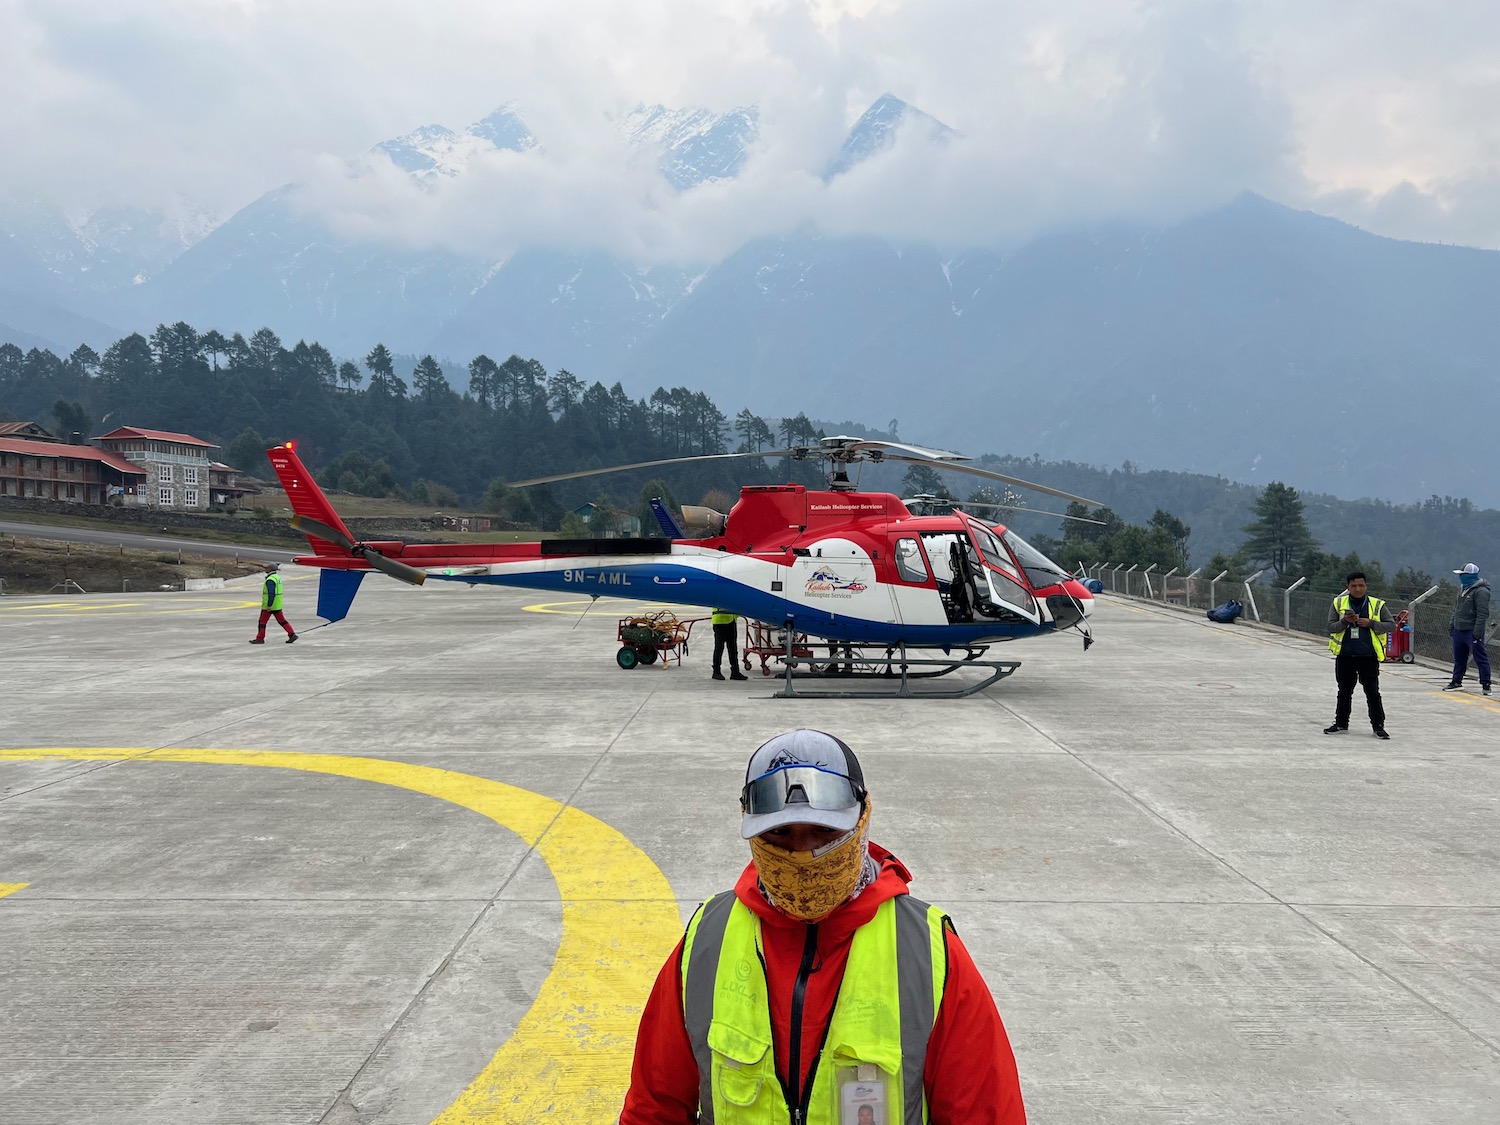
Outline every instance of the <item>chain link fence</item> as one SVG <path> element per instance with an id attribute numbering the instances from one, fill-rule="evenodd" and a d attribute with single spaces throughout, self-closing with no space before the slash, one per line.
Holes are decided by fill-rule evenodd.
<path id="1" fill-rule="evenodd" d="M 1327 618 L 1332 599 L 1342 590 L 1313 590 L 1300 581 L 1284 591 L 1258 581 L 1264 571 L 1248 580 L 1233 580 L 1226 574 L 1211 576 L 1196 571 L 1188 574 L 1133 567 L 1100 565 L 1089 569 L 1085 576 L 1101 581 L 1104 592 L 1204 611 L 1234 598 L 1244 606 L 1244 618 L 1325 639 Z M 1431 598 L 1439 588 L 1435 587 L 1412 600 L 1387 599 L 1386 604 L 1394 620 L 1404 611 L 1413 653 L 1444 665 L 1453 659 L 1448 627 L 1453 606 L 1436 604 Z M 1487 629 L 1487 643 L 1494 647 L 1500 623 L 1493 615 Z"/>

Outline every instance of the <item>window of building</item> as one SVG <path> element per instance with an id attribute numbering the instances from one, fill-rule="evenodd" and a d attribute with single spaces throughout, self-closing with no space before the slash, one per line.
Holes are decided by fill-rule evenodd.
<path id="1" fill-rule="evenodd" d="M 158 503 L 163 506 L 171 506 L 174 502 L 174 492 L 172 488 L 159 488 L 158 493 Z"/>
<path id="2" fill-rule="evenodd" d="M 199 482 L 199 470 L 195 467 L 185 467 L 184 472 L 184 483 L 188 485 L 197 485 Z"/>
<path id="3" fill-rule="evenodd" d="M 76 462 L 70 459 L 63 461 L 63 470 L 68 473 L 72 473 L 77 471 Z"/>
<path id="4" fill-rule="evenodd" d="M 76 485 L 72 483 L 67 483 L 67 498 L 72 499 L 76 498 L 77 494 L 76 489 Z"/>
<path id="5" fill-rule="evenodd" d="M 163 463 L 158 465 L 158 481 L 169 482 L 173 481 L 173 470 L 171 465 Z"/>
<path id="6" fill-rule="evenodd" d="M 185 489 L 184 494 L 184 505 L 188 507 L 197 507 L 199 502 L 198 497 L 198 491 L 195 489 Z"/>

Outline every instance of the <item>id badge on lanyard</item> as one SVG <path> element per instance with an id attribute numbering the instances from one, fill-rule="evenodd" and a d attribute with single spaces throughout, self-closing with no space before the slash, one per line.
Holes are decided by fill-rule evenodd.
<path id="1" fill-rule="evenodd" d="M 860 1064 L 853 1067 L 841 1068 L 837 1073 L 836 1084 L 838 1092 L 838 1125 L 900 1125 L 890 1117 L 891 1100 L 888 1076 L 876 1064 Z"/>

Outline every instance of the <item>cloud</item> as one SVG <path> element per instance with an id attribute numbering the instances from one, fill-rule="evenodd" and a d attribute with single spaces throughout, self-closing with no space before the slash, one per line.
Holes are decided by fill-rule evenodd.
<path id="1" fill-rule="evenodd" d="M 1500 246 L 1499 6 L 1456 0 L 1418 8 L 1399 0 L 1234 3 L 1174 0 L 669 0 L 414 4 L 392 0 L 0 0 L 0 197 L 47 199 L 79 211 L 102 205 L 199 206 L 223 216 L 285 182 L 302 184 L 298 200 L 347 235 L 503 255 L 528 238 L 659 261 L 709 260 L 751 237 L 804 228 L 956 243 L 1009 240 L 1057 224 L 1133 218 L 1166 222 L 1251 189 L 1398 236 Z M 622 143 L 612 120 L 636 103 L 761 107 L 761 138 L 738 180 L 675 194 L 648 160 Z M 428 122 L 462 128 L 512 100 L 544 151 L 486 156 L 463 176 L 424 186 L 358 153 Z M 943 120 L 962 135 L 936 148 L 909 130 L 890 151 L 826 185 L 819 176 L 855 116 L 887 90 Z"/>

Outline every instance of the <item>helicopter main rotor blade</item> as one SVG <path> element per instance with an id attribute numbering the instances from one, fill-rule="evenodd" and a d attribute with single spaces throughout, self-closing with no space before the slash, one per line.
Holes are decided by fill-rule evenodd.
<path id="1" fill-rule="evenodd" d="M 611 473 L 682 463 L 754 457 L 764 458 L 797 456 L 807 451 L 796 449 L 762 451 L 749 453 L 735 453 L 689 456 L 663 459 L 560 474 L 514 482 L 507 482 L 508 487 L 519 488 Z"/>
<path id="2" fill-rule="evenodd" d="M 869 440 L 859 442 L 856 448 L 878 454 L 885 450 L 894 450 L 914 455 L 928 460 L 945 462 L 972 460 L 967 456 L 948 451 L 929 449 L 898 442 Z M 888 454 L 893 458 L 898 454 Z"/>
<path id="3" fill-rule="evenodd" d="M 971 466 L 948 462 L 943 462 L 937 465 L 924 458 L 911 457 L 899 454 L 889 454 L 885 459 L 928 465 L 937 468 L 959 472 L 994 480 L 1091 506 L 1098 507 L 1102 506 L 1098 502 L 1057 489 L 1018 478 Z"/>
<path id="4" fill-rule="evenodd" d="M 951 502 L 952 506 L 959 509 L 984 508 L 1007 511 L 1019 511 L 1043 515 L 1101 526 L 1105 526 L 1104 521 L 1096 520 L 1091 518 L 1071 515 L 1021 506 L 987 502 L 955 501 Z"/>

